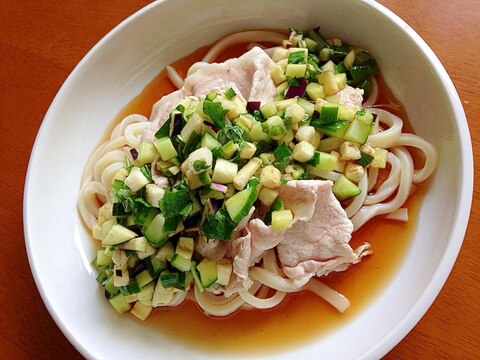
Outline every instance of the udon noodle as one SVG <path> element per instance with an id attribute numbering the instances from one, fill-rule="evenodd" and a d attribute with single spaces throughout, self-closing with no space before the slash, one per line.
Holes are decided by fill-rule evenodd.
<path id="1" fill-rule="evenodd" d="M 392 219 L 408 220 L 408 210 L 403 207 L 412 190 L 412 185 L 423 182 L 433 174 L 438 160 L 435 148 L 428 142 L 419 136 L 402 132 L 403 122 L 401 118 L 386 110 L 377 107 L 378 86 L 374 76 L 372 76 L 370 94 L 361 105 L 375 115 L 375 122 L 367 142 L 371 147 L 388 149 L 387 166 L 384 170 L 367 166 L 357 185 L 361 193 L 342 204 L 355 232 L 376 215 L 389 215 Z M 197 286 L 188 286 L 185 291 L 176 291 L 170 301 L 165 306 L 176 307 L 187 299 L 195 302 L 208 314 L 216 316 L 226 316 L 240 309 L 267 309 L 275 307 L 283 301 L 287 293 L 309 291 L 318 295 L 341 312 L 346 311 L 350 304 L 344 296 L 322 283 L 319 277 L 313 277 L 301 287 L 285 274 L 279 264 L 276 249 L 268 249 L 263 255 L 260 261 L 249 267 L 248 274 L 252 282 L 251 287 L 238 289 L 227 296 L 217 290 L 203 291 Z M 151 121 L 143 115 L 131 115 L 124 118 L 112 131 L 109 138 L 94 150 L 87 162 L 81 184 L 78 206 L 82 218 L 89 229 L 95 232 L 95 226 L 103 215 L 101 208 L 105 203 L 112 201 L 112 188 L 117 175 L 125 166 L 125 160 L 134 163 L 131 149 L 138 149 L 142 141 L 142 137 L 151 125 Z M 271 56 L 275 49 L 285 43 L 285 34 L 269 31 L 247 31 L 230 35 L 216 43 L 203 58 L 203 62 L 212 62 L 229 47 L 238 44 L 252 43 L 251 47 L 258 44 L 272 44 L 276 47 L 264 49 Z M 184 79 L 173 67 L 167 66 L 167 73 L 170 80 L 179 89 L 184 86 Z M 424 163 L 420 168 L 416 168 L 410 152 L 413 147 L 423 153 Z M 112 249 L 114 266 L 119 266 L 128 261 L 118 248 Z M 324 171 L 323 178 L 329 180 L 336 181 L 341 175 L 334 171 Z M 384 178 L 379 180 L 379 172 L 384 172 Z"/>

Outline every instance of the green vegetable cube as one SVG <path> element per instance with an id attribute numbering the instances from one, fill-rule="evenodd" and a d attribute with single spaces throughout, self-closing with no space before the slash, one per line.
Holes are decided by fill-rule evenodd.
<path id="1" fill-rule="evenodd" d="M 178 156 L 178 154 L 170 138 L 166 137 L 155 140 L 154 143 L 153 143 L 163 161 L 167 161 L 173 158 Z"/>

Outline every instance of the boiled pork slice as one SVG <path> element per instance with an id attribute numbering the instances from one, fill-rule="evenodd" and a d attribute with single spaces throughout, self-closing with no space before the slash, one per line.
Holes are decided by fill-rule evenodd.
<path id="1" fill-rule="evenodd" d="M 183 98 L 189 96 L 200 100 L 213 91 L 223 92 L 232 87 L 239 96 L 247 101 L 259 101 L 263 104 L 273 100 L 276 95 L 275 85 L 270 75 L 270 70 L 275 64 L 267 54 L 260 47 L 255 47 L 238 58 L 230 59 L 222 63 L 209 63 L 199 62 L 191 66 L 184 82 L 184 86 L 180 89 L 164 96 L 154 104 L 150 118 L 150 124 L 144 131 L 142 135 L 142 141 L 153 141 L 155 132 L 166 122 L 170 113 Z"/>
<path id="2" fill-rule="evenodd" d="M 296 221 L 292 227 L 284 232 L 284 239 L 277 245 L 278 255 L 285 275 L 292 279 L 297 286 L 303 286 L 313 276 L 323 276 L 336 271 L 343 271 L 351 265 L 359 262 L 362 257 L 371 253 L 370 245 L 365 243 L 354 251 L 349 244 L 353 227 L 345 212 L 331 190 L 332 182 L 319 180 L 302 180 L 298 181 L 291 181 L 279 188 L 279 198 L 283 200 L 286 208 L 291 210 Z"/>

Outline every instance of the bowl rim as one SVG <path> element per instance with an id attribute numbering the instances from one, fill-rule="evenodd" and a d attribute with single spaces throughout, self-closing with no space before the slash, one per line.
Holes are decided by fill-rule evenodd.
<path id="1" fill-rule="evenodd" d="M 377 358 L 383 356 L 392 349 L 407 335 L 426 313 L 440 292 L 448 277 L 458 256 L 466 231 L 470 213 L 473 193 L 473 154 L 470 134 L 466 117 L 460 98 L 451 79 L 443 65 L 433 51 L 418 33 L 400 17 L 383 5 L 373 0 L 356 0 L 379 12 L 408 36 L 409 40 L 413 42 L 422 53 L 439 78 L 448 96 L 458 130 L 464 137 L 460 145 L 463 157 L 461 158 L 463 173 L 471 176 L 462 176 L 458 203 L 460 211 L 457 215 L 455 220 L 451 238 L 432 277 L 418 299 L 405 318 L 379 343 L 362 356 L 362 358 Z M 68 76 L 58 91 L 48 109 L 40 126 L 32 148 L 24 185 L 23 218 L 25 241 L 28 259 L 35 283 L 43 301 L 48 311 L 59 328 L 72 345 L 86 358 L 94 358 L 92 353 L 68 327 L 51 303 L 40 277 L 32 247 L 33 236 L 30 227 L 28 209 L 31 201 L 30 194 L 32 165 L 35 161 L 40 141 L 47 129 L 48 120 L 62 97 L 69 87 L 73 80 L 93 55 L 128 25 L 156 7 L 172 0 L 159 0 L 141 8 L 123 20 L 99 40 L 84 56 Z"/>

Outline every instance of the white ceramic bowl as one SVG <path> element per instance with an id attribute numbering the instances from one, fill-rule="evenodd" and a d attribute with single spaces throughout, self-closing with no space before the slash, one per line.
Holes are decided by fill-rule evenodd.
<path id="1" fill-rule="evenodd" d="M 186 0 L 171 0 L 153 3 L 124 21 L 96 45 L 69 76 L 53 102 L 43 122 L 32 152 L 25 189 L 24 217 L 26 241 L 30 263 L 37 285 L 45 303 L 59 327 L 79 351 L 88 358 L 103 359 L 140 358 L 145 359 L 225 358 L 225 354 L 219 355 L 202 353 L 169 341 L 129 318 L 115 316 L 100 292 L 90 270 L 89 261 L 93 253 L 89 236 L 82 225 L 76 209 L 76 202 L 82 170 L 90 153 L 116 114 L 135 96 L 169 63 L 232 32 L 244 29 L 301 27 L 307 29 L 320 25 L 327 36 L 334 35 L 369 49 L 374 53 L 389 86 L 406 108 L 410 119 L 417 133 L 435 144 L 440 153 L 440 164 L 421 207 L 419 223 L 411 246 L 405 260 L 391 282 L 369 306 L 349 323 L 316 342 L 278 354 L 266 355 L 263 359 L 319 358 L 352 359 L 380 358 L 408 333 L 430 306 L 444 283 L 453 265 L 464 237 L 471 201 L 473 172 L 471 144 L 464 112 L 454 87 L 442 65 L 427 45 L 405 22 L 374 1 L 344 0 L 298 1 L 263 1 L 237 0 L 226 2 L 219 0 L 190 1 Z"/>

